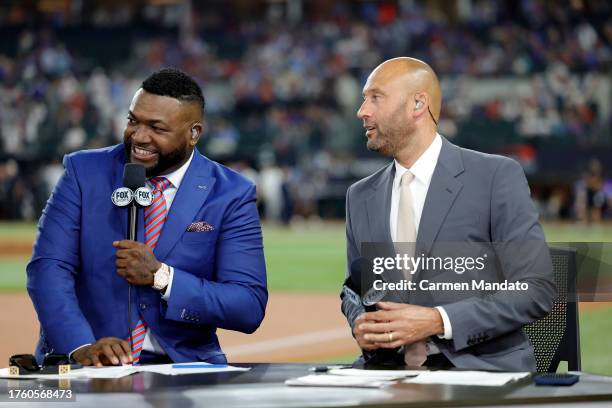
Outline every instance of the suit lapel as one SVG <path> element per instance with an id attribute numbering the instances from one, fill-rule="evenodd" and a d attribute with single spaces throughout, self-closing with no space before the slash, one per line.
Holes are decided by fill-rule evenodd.
<path id="1" fill-rule="evenodd" d="M 114 159 L 114 169 L 111 190 L 112 193 L 117 189 L 123 186 L 123 174 L 125 162 L 123 144 L 117 149 L 117 153 Z M 124 207 L 119 207 L 113 204 L 112 220 L 120 224 L 119 230 L 121 231 L 122 235 L 121 239 L 125 239 L 127 236 L 127 228 L 128 210 Z M 109 201 L 111 198 L 109 195 Z"/>
<path id="2" fill-rule="evenodd" d="M 423 253 L 428 254 L 447 214 L 464 184 L 455 178 L 464 171 L 463 164 L 458 147 L 452 144 L 443 138 L 443 143 L 439 158 L 432 177 L 427 194 L 419 226 L 417 237 L 417 254 Z"/>
<path id="3" fill-rule="evenodd" d="M 389 221 L 389 216 L 391 205 L 391 196 L 393 179 L 395 170 L 393 161 L 385 170 L 377 181 L 372 187 L 373 190 L 370 196 L 366 201 L 366 212 L 370 234 L 370 242 L 388 242 L 392 241 L 390 232 Z"/>
<path id="4" fill-rule="evenodd" d="M 158 242 L 155 248 L 154 252 L 158 260 L 164 260 L 175 245 L 185 232 L 188 225 L 192 222 L 197 213 L 202 207 L 213 187 L 215 183 L 215 179 L 211 174 L 210 163 L 196 151 L 193 160 L 184 177 L 173 201 Z"/>
<path id="5" fill-rule="evenodd" d="M 365 201 L 366 213 L 370 234 L 366 242 L 379 243 L 375 246 L 376 254 L 370 253 L 370 255 L 390 257 L 394 257 L 395 253 L 390 230 L 389 216 L 391 207 L 391 199 L 395 167 L 394 162 L 391 162 L 372 186 L 371 194 Z M 396 282 L 403 277 L 395 271 L 388 271 L 379 277 L 386 282 Z M 387 301 L 400 302 L 404 301 L 402 294 L 395 291 L 389 291 L 384 299 Z"/>
<path id="6" fill-rule="evenodd" d="M 420 221 L 415 251 L 416 256 L 424 255 L 428 256 L 434 242 L 449 211 L 462 188 L 463 184 L 455 178 L 464 171 L 459 148 L 442 138 L 443 143 L 437 163 L 428 189 Z M 408 302 L 416 304 L 427 304 L 431 296 L 429 292 L 418 291 L 408 293 Z M 422 279 L 420 267 L 413 276 L 413 281 L 417 283 Z"/>

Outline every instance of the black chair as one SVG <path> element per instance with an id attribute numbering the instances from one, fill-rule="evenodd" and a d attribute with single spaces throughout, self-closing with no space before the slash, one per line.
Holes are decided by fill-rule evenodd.
<path id="1" fill-rule="evenodd" d="M 523 327 L 534 348 L 537 367 L 537 372 L 556 372 L 561 361 L 568 361 L 568 371 L 579 371 L 581 368 L 578 311 L 576 284 L 576 248 L 570 248 L 552 247 L 550 251 L 558 294 L 551 311 L 546 317 Z"/>

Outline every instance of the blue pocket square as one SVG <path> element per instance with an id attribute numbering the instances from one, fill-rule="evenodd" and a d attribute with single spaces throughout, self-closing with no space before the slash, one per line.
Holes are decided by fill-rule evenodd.
<path id="1" fill-rule="evenodd" d="M 194 222 L 189 225 L 186 230 L 188 232 L 207 232 L 215 230 L 214 226 L 204 221 L 200 221 L 198 222 Z"/>

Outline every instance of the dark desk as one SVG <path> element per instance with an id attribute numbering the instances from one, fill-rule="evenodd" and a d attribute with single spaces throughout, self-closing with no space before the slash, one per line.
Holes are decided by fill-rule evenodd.
<path id="1" fill-rule="evenodd" d="M 169 376 L 147 373 L 141 373 L 119 379 L 107 380 L 84 380 L 61 384 L 57 381 L 21 380 L 0 380 L 0 404 L 12 400 L 8 399 L 9 390 L 24 389 L 70 389 L 76 398 L 76 403 L 66 404 L 72 407 L 83 405 L 110 408 L 125 406 L 132 408 L 145 407 L 220 407 L 224 408 L 241 407 L 281 407 L 350 406 L 373 407 L 387 406 L 391 407 L 492 406 L 514 404 L 560 404 L 568 406 L 590 407 L 585 401 L 601 401 L 593 406 L 612 406 L 612 378 L 587 376 L 571 387 L 550 387 L 534 386 L 529 379 L 503 387 L 489 387 L 401 384 L 381 389 L 290 387 L 283 385 L 284 379 L 306 375 L 311 364 L 253 364 L 251 370 L 247 372 Z M 27 406 L 37 405 L 33 400 Z M 45 401 L 40 406 L 49 407 Z"/>

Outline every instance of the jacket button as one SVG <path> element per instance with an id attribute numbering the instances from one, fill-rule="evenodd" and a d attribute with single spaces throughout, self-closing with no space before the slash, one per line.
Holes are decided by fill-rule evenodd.
<path id="1" fill-rule="evenodd" d="M 140 303 L 140 308 L 141 310 L 145 310 L 146 308 L 146 304 L 142 303 L 141 305 Z"/>

